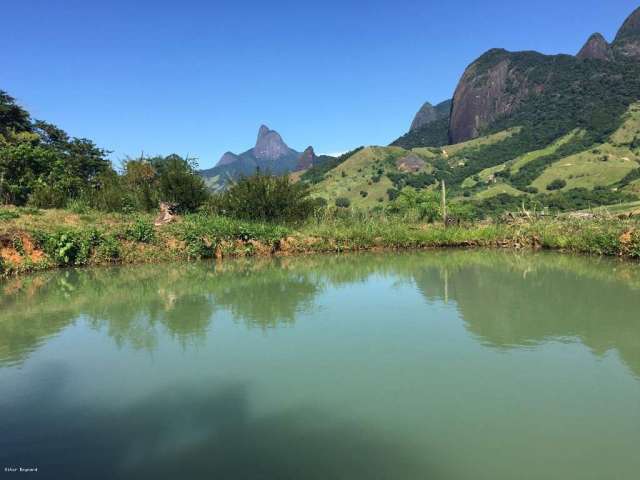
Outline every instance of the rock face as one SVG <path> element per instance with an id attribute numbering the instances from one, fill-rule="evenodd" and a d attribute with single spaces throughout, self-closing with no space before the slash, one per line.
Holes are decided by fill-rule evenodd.
<path id="1" fill-rule="evenodd" d="M 214 168 L 199 171 L 211 189 L 216 190 L 224 188 L 228 182 L 240 177 L 254 174 L 258 171 L 279 175 L 288 173 L 300 169 L 299 165 L 300 161 L 305 165 L 309 162 L 313 163 L 317 158 L 312 149 L 307 149 L 303 154 L 288 147 L 279 134 L 265 125 L 262 125 L 258 132 L 256 143 L 254 147 L 240 154 L 236 154 L 227 151 L 220 159 Z"/>
<path id="2" fill-rule="evenodd" d="M 410 127 L 410 131 L 415 131 L 440 119 L 448 117 L 450 113 L 451 100 L 447 100 L 434 107 L 430 102 L 425 102 L 415 116 Z"/>
<path id="3" fill-rule="evenodd" d="M 240 157 L 231 152 L 226 152 L 220 159 L 217 164 L 218 166 L 227 165 L 232 163 L 240 159 Z"/>
<path id="4" fill-rule="evenodd" d="M 255 157 L 260 160 L 276 160 L 291 153 L 291 149 L 286 145 L 279 134 L 275 131 L 270 129 L 266 126 L 262 125 L 259 130 L 256 143 L 253 152 Z"/>
<path id="5" fill-rule="evenodd" d="M 296 171 L 310 169 L 317 161 L 317 157 L 312 146 L 308 146 L 304 151 L 299 158 L 296 167 Z"/>
<path id="6" fill-rule="evenodd" d="M 453 100 L 449 130 L 449 139 L 451 143 L 459 143 L 477 137 L 482 128 L 486 127 L 499 117 L 508 115 L 513 112 L 530 93 L 542 90 L 543 86 L 529 81 L 526 75 L 513 67 L 514 57 L 526 57 L 529 62 L 536 62 L 545 56 L 535 52 L 521 52 L 514 54 L 502 49 L 493 49 L 484 54 L 466 69 L 455 91 Z"/>
<path id="7" fill-rule="evenodd" d="M 588 40 L 576 56 L 580 59 L 594 59 L 607 61 L 611 61 L 613 58 L 613 52 L 610 45 L 600 33 L 594 33 Z"/>
<path id="8" fill-rule="evenodd" d="M 612 45 L 617 56 L 623 58 L 630 58 L 636 60 L 640 60 L 640 8 L 638 8 L 627 18 L 618 32 Z"/>
<path id="9" fill-rule="evenodd" d="M 415 173 L 423 169 L 426 163 L 422 158 L 412 152 L 411 154 L 397 160 L 396 161 L 396 166 L 399 171 L 407 173 Z"/>

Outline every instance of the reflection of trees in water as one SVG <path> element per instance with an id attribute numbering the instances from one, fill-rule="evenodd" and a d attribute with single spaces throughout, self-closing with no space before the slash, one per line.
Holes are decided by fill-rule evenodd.
<path id="1" fill-rule="evenodd" d="M 185 346 L 205 339 L 217 310 L 228 310 L 234 318 L 250 327 L 269 328 L 294 322 L 298 312 L 312 310 L 316 296 L 327 286 L 343 286 L 365 281 L 373 275 L 388 276 L 403 282 L 413 282 L 428 301 L 454 301 L 470 331 L 490 345 L 501 348 L 543 342 L 552 338 L 576 337 L 599 354 L 615 348 L 636 373 L 640 372 L 640 326 L 634 314 L 640 305 L 640 273 L 636 264 L 558 255 L 533 255 L 486 251 L 435 251 L 422 253 L 398 253 L 324 256 L 226 261 L 219 264 L 206 263 L 155 265 L 55 272 L 12 280 L 0 285 L 4 295 L 0 295 L 0 365 L 21 362 L 42 343 L 82 316 L 95 328 L 104 329 L 118 344 L 147 349 L 155 348 L 159 333 L 166 332 Z"/>
<path id="2" fill-rule="evenodd" d="M 217 310 L 227 309 L 239 320 L 251 327 L 269 328 L 283 322 L 293 324 L 297 312 L 311 307 L 320 285 L 303 271 L 290 271 L 273 262 L 228 262 L 220 267 L 210 263 L 147 266 L 56 272 L 13 280 L 4 285 L 4 295 L 0 295 L 0 363 L 9 364 L 22 361 L 43 342 L 80 318 L 85 318 L 93 328 L 102 329 L 120 345 L 128 344 L 136 348 L 155 349 L 160 329 L 164 330 L 185 346 L 205 338 Z"/>
<path id="3" fill-rule="evenodd" d="M 37 465 L 43 478 L 142 479 L 177 478 L 353 480 L 358 479 L 389 479 L 430 478 L 428 455 L 363 425 L 338 419 L 326 412 L 315 409 L 299 408 L 256 417 L 249 413 L 250 393 L 246 385 L 182 385 L 154 392 L 137 402 L 87 407 L 69 404 L 64 389 L 68 381 L 64 372 L 54 367 L 40 373 L 41 378 L 56 378 L 56 382 L 33 382 L 43 390 L 8 403 L 0 420 L 0 431 L 10 433 L 0 438 L 0 459 L 4 465 Z"/>

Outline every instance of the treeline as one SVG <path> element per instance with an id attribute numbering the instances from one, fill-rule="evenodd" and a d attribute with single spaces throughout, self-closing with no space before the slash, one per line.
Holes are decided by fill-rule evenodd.
<path id="1" fill-rule="evenodd" d="M 40 208 L 61 208 L 80 204 L 103 211 L 149 211 L 156 208 L 159 201 L 173 202 L 180 211 L 194 211 L 208 199 L 208 193 L 203 181 L 196 173 L 197 166 L 193 160 L 175 155 L 127 159 L 119 172 L 114 169 L 108 157 L 109 152 L 96 146 L 92 140 L 72 137 L 55 125 L 39 120 L 33 120 L 28 112 L 18 105 L 14 98 L 0 90 L 0 204 L 29 205 Z"/>

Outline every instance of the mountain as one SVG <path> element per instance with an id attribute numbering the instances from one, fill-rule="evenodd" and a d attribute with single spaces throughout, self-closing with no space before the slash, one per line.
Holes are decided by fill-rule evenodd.
<path id="1" fill-rule="evenodd" d="M 261 125 L 258 132 L 256 142 L 254 147 L 240 154 L 227 152 L 221 157 L 216 166 L 199 172 L 209 187 L 215 191 L 224 188 L 227 183 L 245 175 L 251 175 L 259 171 L 280 175 L 309 168 L 314 165 L 318 158 L 315 154 L 312 147 L 309 147 L 302 153 L 288 147 L 278 132 L 269 128 L 265 125 Z"/>
<path id="2" fill-rule="evenodd" d="M 594 33 L 588 40 L 576 56 L 579 59 L 583 60 L 588 59 L 592 59 L 609 61 L 613 60 L 613 50 L 604 37 L 599 33 Z"/>
<path id="3" fill-rule="evenodd" d="M 467 67 L 456 87 L 450 107 L 450 117 L 436 118 L 432 104 L 424 104 L 414 119 L 411 130 L 387 147 L 370 147 L 353 154 L 313 177 L 314 194 L 331 202 L 340 197 L 349 198 L 353 206 L 370 208 L 391 201 L 403 187 L 434 188 L 440 180 L 446 180 L 450 198 L 471 199 L 494 211 L 508 207 L 518 209 L 524 202 L 565 210 L 627 201 L 640 195 L 640 8 L 628 17 L 611 43 L 599 34 L 592 34 L 577 55 L 545 55 L 534 51 L 512 52 L 498 48 L 487 51 Z"/>
<path id="4" fill-rule="evenodd" d="M 612 46 L 615 52 L 618 57 L 628 57 L 636 60 L 640 60 L 640 8 L 638 8 L 627 18 L 618 32 Z"/>
<path id="5" fill-rule="evenodd" d="M 415 116 L 410 127 L 410 131 L 415 131 L 438 120 L 445 118 L 449 118 L 451 106 L 451 100 L 449 99 L 434 106 L 429 102 L 425 102 Z"/>
<path id="6" fill-rule="evenodd" d="M 415 146 L 428 145 L 442 145 L 448 143 L 448 128 L 452 100 L 448 99 L 434 106 L 429 102 L 424 103 L 413 119 L 409 132 L 394 141 L 391 145 L 406 148 L 411 148 Z"/>

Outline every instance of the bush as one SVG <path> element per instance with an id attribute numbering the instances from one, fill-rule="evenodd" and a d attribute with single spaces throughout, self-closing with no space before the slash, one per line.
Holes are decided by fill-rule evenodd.
<path id="1" fill-rule="evenodd" d="M 555 179 L 546 186 L 546 189 L 549 191 L 559 190 L 563 188 L 567 185 L 566 181 L 562 179 Z"/>
<path id="2" fill-rule="evenodd" d="M 347 208 L 349 207 L 351 203 L 349 199 L 345 197 L 340 197 L 336 198 L 335 203 L 336 207 L 343 208 Z"/>
<path id="3" fill-rule="evenodd" d="M 99 244 L 96 249 L 96 255 L 100 260 L 108 262 L 112 262 L 117 261 L 120 257 L 120 244 L 117 238 L 113 235 L 109 235 L 101 238 Z"/>
<path id="4" fill-rule="evenodd" d="M 209 195 L 207 188 L 202 177 L 195 172 L 196 165 L 194 161 L 190 159 L 184 159 L 177 155 L 173 154 L 155 163 L 159 178 L 159 188 L 161 200 L 170 202 L 176 204 L 178 212 L 194 212 L 208 199 Z"/>
<path id="5" fill-rule="evenodd" d="M 125 232 L 125 237 L 130 240 L 142 243 L 151 243 L 155 238 L 155 232 L 154 227 L 151 222 L 141 218 L 137 218 L 134 222 L 126 227 Z"/>
<path id="6" fill-rule="evenodd" d="M 98 245 L 101 239 L 101 235 L 94 229 L 87 230 L 60 230 L 51 234 L 38 231 L 35 235 L 37 242 L 48 256 L 60 266 L 83 265 L 88 262 L 92 248 Z"/>
<path id="7" fill-rule="evenodd" d="M 368 192 L 363 190 L 360 191 L 360 195 L 362 198 L 366 198 L 368 196 Z"/>
<path id="8" fill-rule="evenodd" d="M 307 218 L 322 205 L 322 200 L 309 198 L 309 186 L 300 182 L 293 184 L 288 176 L 275 176 L 259 173 L 253 176 L 244 177 L 232 185 L 224 192 L 213 197 L 209 203 L 208 208 L 211 212 L 234 217 L 240 219 L 278 222 L 279 221 L 289 222 L 303 220 Z"/>

